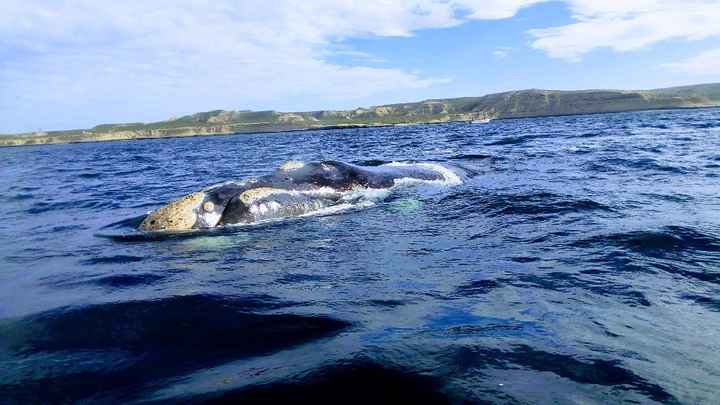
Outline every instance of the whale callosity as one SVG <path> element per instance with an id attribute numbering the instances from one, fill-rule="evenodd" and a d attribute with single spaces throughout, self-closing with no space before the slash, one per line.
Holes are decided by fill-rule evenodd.
<path id="1" fill-rule="evenodd" d="M 192 228 L 196 221 L 196 215 L 195 210 L 202 202 L 205 194 L 201 192 L 196 192 L 191 194 L 187 195 L 156 210 L 146 217 L 140 225 L 140 229 L 153 230 L 164 230 L 171 231 L 184 230 Z"/>
<path id="2" fill-rule="evenodd" d="M 251 205 L 258 200 L 274 194 L 285 193 L 289 190 L 267 187 L 259 187 L 244 191 L 240 196 L 241 201 L 247 205 Z"/>

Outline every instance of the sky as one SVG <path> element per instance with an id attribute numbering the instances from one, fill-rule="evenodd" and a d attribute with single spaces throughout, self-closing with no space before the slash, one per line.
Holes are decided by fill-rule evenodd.
<path id="1" fill-rule="evenodd" d="M 238 0 L 0 0 L 0 133 L 86 128 L 103 123 L 158 121 L 202 111 L 217 109 L 299 111 L 349 108 L 436 98 L 471 96 L 529 88 L 560 89 L 612 88 L 617 89 L 641 89 L 720 81 L 720 0 Z"/>

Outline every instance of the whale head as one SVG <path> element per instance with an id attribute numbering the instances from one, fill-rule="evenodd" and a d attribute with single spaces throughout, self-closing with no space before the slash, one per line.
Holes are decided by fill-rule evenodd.
<path id="1" fill-rule="evenodd" d="M 180 198 L 155 210 L 148 215 L 139 226 L 139 230 L 148 231 L 182 231 L 200 228 L 210 228 L 215 226 L 220 220 L 225 205 L 215 199 L 215 195 L 204 192 L 196 192 Z"/>

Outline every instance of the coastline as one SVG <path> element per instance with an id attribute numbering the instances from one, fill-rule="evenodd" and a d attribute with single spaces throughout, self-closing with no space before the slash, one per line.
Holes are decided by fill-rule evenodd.
<path id="1" fill-rule="evenodd" d="M 0 147 L 37 146 L 59 144 L 209 136 L 291 132 L 304 131 L 437 124 L 457 122 L 479 123 L 496 120 L 664 110 L 710 108 L 720 107 L 720 82 L 662 89 L 629 91 L 617 90 L 582 90 L 570 91 L 533 89 L 491 94 L 484 96 L 426 100 L 419 102 L 392 104 L 349 110 L 328 110 L 300 112 L 254 111 L 247 110 L 235 111 L 216 110 L 150 123 L 104 124 L 88 129 L 82 129 L 0 135 Z"/>
<path id="2" fill-rule="evenodd" d="M 311 127 L 285 127 L 274 126 L 264 130 L 259 128 L 244 130 L 243 129 L 228 131 L 214 130 L 210 131 L 203 127 L 197 127 L 198 131 L 188 132 L 180 131 L 174 132 L 170 131 L 162 134 L 120 133 L 98 133 L 75 139 L 76 135 L 67 136 L 57 135 L 0 135 L 0 147 L 30 147 L 69 144 L 125 141 L 157 139 L 167 139 L 199 137 L 262 134 L 319 131 L 339 129 L 355 129 L 410 126 L 417 125 L 433 125 L 453 123 L 460 123 L 473 124 L 472 120 L 462 119 L 456 120 L 441 120 L 393 123 L 388 124 L 384 123 L 353 124 L 339 125 L 330 125 Z M 631 112 L 709 109 L 720 108 L 720 104 L 709 106 L 685 107 L 652 108 L 567 114 L 553 114 L 520 116 L 492 118 L 489 122 L 506 120 L 544 118 L 570 116 L 595 115 L 623 113 Z M 475 123 L 475 125 L 486 125 L 487 123 Z"/>

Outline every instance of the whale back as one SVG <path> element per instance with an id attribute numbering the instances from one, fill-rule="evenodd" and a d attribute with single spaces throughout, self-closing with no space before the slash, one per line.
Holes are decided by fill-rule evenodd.
<path id="1" fill-rule="evenodd" d="M 420 180 L 444 180 L 443 175 L 437 171 L 421 165 L 397 165 L 363 166 L 337 161 L 323 161 L 310 163 L 283 172 L 286 180 L 292 181 L 295 185 L 302 184 L 310 184 L 322 187 L 328 187 L 338 190 L 348 190 L 354 187 L 375 188 L 388 188 L 394 186 L 396 181 L 405 178 Z"/>
<path id="2" fill-rule="evenodd" d="M 336 161 L 322 161 L 293 166 L 289 169 L 280 168 L 276 176 L 283 181 L 291 183 L 290 187 L 294 188 L 300 186 L 328 187 L 340 191 L 351 189 L 355 187 L 374 188 L 385 188 L 392 187 L 396 179 L 415 176 L 420 179 L 434 180 L 442 178 L 442 176 L 430 170 L 414 170 L 408 167 L 393 167 L 387 166 L 367 167 Z"/>
<path id="3" fill-rule="evenodd" d="M 260 188 L 249 190 L 232 198 L 226 208 L 219 225 L 251 223 L 267 220 L 303 215 L 312 212 L 334 205 L 338 202 L 340 195 L 335 193 L 303 192 L 270 188 Z"/>

